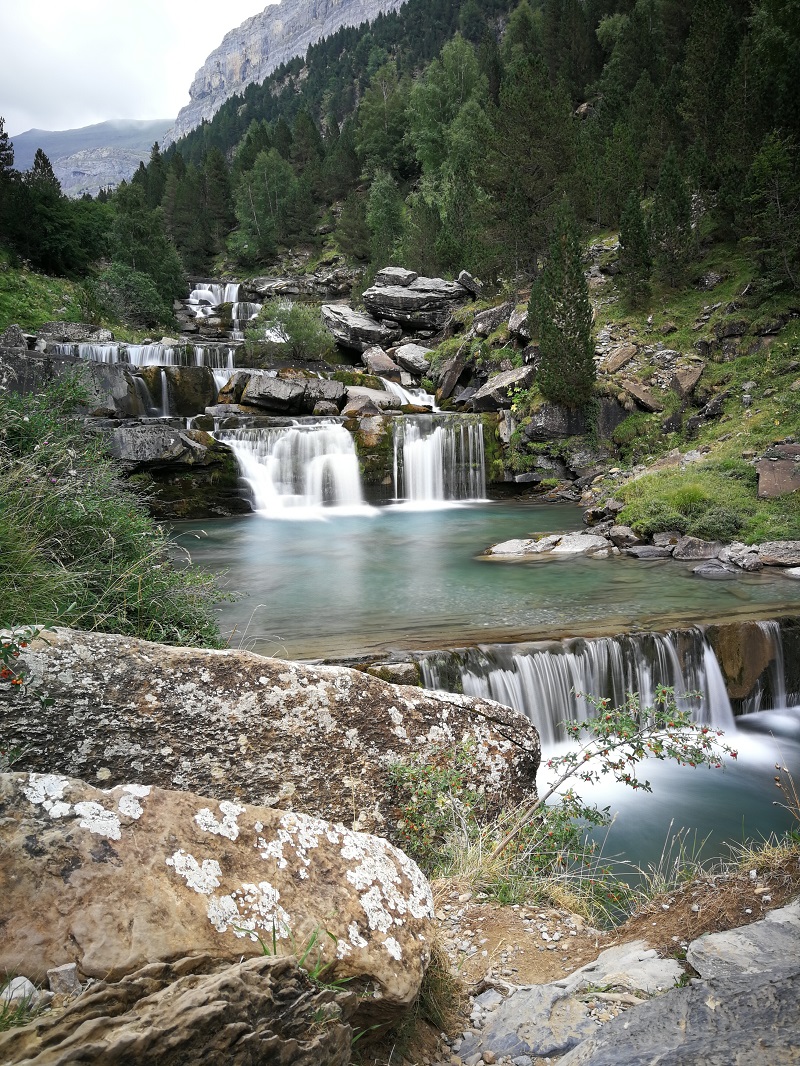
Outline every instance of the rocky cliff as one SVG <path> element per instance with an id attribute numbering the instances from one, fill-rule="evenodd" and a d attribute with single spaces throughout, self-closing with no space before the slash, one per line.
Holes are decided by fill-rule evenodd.
<path id="1" fill-rule="evenodd" d="M 267 6 L 263 12 L 250 18 L 225 36 L 220 46 L 211 53 L 202 68 L 198 71 L 190 88 L 190 103 L 180 111 L 174 127 L 166 135 L 164 145 L 170 144 L 213 116 L 226 100 L 252 83 L 261 83 L 283 63 L 298 56 L 304 56 L 309 46 L 347 26 L 357 26 L 373 20 L 380 14 L 397 11 L 405 0 L 283 0 L 279 4 Z"/>

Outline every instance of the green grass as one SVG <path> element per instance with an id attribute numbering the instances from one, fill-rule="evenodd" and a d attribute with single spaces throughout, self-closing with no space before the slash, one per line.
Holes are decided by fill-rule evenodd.
<path id="1" fill-rule="evenodd" d="M 6 255 L 0 251 L 0 333 L 10 324 L 16 324 L 25 330 L 34 330 L 47 321 L 79 321 L 81 317 L 78 296 L 79 287 L 75 283 L 65 279 L 48 277 L 29 270 L 11 268 Z"/>
<path id="2" fill-rule="evenodd" d="M 102 437 L 87 436 L 73 410 L 83 397 L 78 379 L 60 379 L 40 395 L 21 397 L 0 393 L 0 588 L 0 627 L 55 624 L 120 633 L 178 645 L 218 646 L 221 639 L 209 604 L 220 597 L 210 576 L 194 569 L 150 517 L 144 501 L 121 481 L 117 466 L 105 456 Z"/>

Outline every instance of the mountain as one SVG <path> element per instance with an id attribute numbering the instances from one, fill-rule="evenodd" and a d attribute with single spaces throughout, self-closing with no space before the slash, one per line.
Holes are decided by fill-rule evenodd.
<path id="1" fill-rule="evenodd" d="M 195 77 L 189 91 L 190 103 L 181 110 L 174 126 L 164 138 L 164 146 L 171 144 L 213 116 L 226 100 L 252 83 L 259 84 L 282 64 L 298 56 L 304 56 L 309 46 L 345 27 L 357 27 L 387 13 L 397 11 L 406 0 L 282 0 L 280 4 L 270 6 L 227 34 L 218 48 L 213 51 Z"/>
<path id="2" fill-rule="evenodd" d="M 116 185 L 132 176 L 141 160 L 147 160 L 154 141 L 161 142 L 172 121 L 168 119 L 154 120 L 114 120 L 65 131 L 52 131 L 33 129 L 13 137 L 15 167 L 19 170 L 27 170 L 32 166 L 36 150 L 40 147 L 48 157 L 65 194 L 75 197 L 88 192 L 94 196 L 100 189 Z"/>

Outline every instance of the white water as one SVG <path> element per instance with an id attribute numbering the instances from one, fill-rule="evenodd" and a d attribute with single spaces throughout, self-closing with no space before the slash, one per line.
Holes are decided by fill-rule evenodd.
<path id="1" fill-rule="evenodd" d="M 160 374 L 161 384 L 161 409 L 160 414 L 165 417 L 170 416 L 170 409 L 169 388 L 167 376 L 165 371 L 162 367 Z"/>
<path id="2" fill-rule="evenodd" d="M 394 432 L 394 474 L 395 498 L 419 507 L 433 507 L 454 501 L 480 501 L 486 496 L 482 423 L 478 420 L 457 419 L 423 415 L 405 417 L 396 424 Z"/>
<path id="3" fill-rule="evenodd" d="M 653 633 L 619 638 L 575 639 L 557 643 L 491 645 L 468 649 L 462 653 L 442 653 L 420 660 L 426 688 L 451 688 L 457 678 L 466 694 L 490 698 L 523 712 L 538 728 L 543 744 L 550 745 L 564 739 L 562 722 L 585 720 L 596 712 L 586 696 L 609 697 L 615 706 L 623 703 L 628 692 L 639 692 L 642 706 L 652 704 L 657 684 L 672 686 L 679 697 L 698 692 L 701 698 L 683 698 L 679 705 L 691 710 L 694 721 L 721 729 L 733 728 L 734 719 L 719 663 L 700 629 L 663 634 Z"/>
<path id="4" fill-rule="evenodd" d="M 414 389 L 408 390 L 396 383 L 384 378 L 380 378 L 385 390 L 390 394 L 400 399 L 403 405 L 412 405 L 429 407 L 434 413 L 440 410 L 436 405 L 435 396 L 426 392 L 422 389 Z"/>
<path id="5" fill-rule="evenodd" d="M 187 301 L 197 318 L 211 317 L 220 305 L 227 303 L 234 304 L 238 302 L 240 286 L 238 283 L 228 283 L 224 286 L 216 283 L 199 283 L 190 294 Z"/>
<path id="6" fill-rule="evenodd" d="M 160 344 L 134 345 L 76 343 L 52 345 L 53 354 L 75 357 L 89 361 L 107 364 L 125 364 L 139 367 L 160 366 L 208 366 L 214 369 L 234 370 L 235 348 L 228 345 L 196 345 L 190 348 L 184 345 L 173 346 Z"/>
<path id="7" fill-rule="evenodd" d="M 233 450 L 243 477 L 249 482 L 257 511 L 272 518 L 321 518 L 336 514 L 365 514 L 373 512 L 363 500 L 358 460 L 352 436 L 340 424 L 328 421 L 273 429 L 243 429 L 219 431 L 216 436 Z"/>

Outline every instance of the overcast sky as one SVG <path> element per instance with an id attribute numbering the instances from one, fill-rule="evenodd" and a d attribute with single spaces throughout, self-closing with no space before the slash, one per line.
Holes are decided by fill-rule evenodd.
<path id="1" fill-rule="evenodd" d="M 5 117 L 5 129 L 12 137 L 30 129 L 59 130 L 77 128 L 110 119 L 172 119 L 189 100 L 188 89 L 198 69 L 228 31 L 277 0 L 0 0 L 0 116 Z"/>

